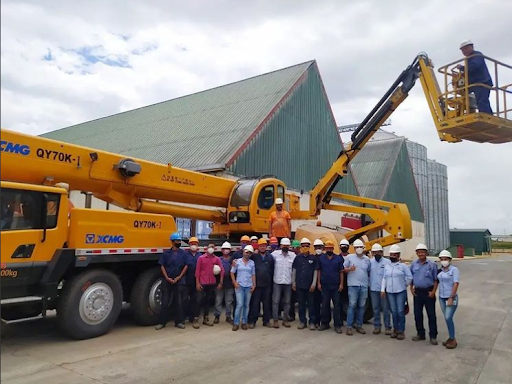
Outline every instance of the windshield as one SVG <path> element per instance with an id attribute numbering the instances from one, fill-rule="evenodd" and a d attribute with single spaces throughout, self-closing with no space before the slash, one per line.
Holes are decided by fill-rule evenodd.
<path id="1" fill-rule="evenodd" d="M 257 180 L 252 179 L 250 180 L 245 180 L 239 181 L 237 186 L 232 196 L 230 205 L 234 207 L 247 206 L 249 205 L 252 190 Z"/>

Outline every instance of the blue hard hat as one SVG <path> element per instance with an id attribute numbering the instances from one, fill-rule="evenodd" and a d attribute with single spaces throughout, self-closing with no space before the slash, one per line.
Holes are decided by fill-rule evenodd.
<path id="1" fill-rule="evenodd" d="M 170 237 L 170 240 L 173 241 L 177 241 L 177 240 L 181 241 L 181 234 L 178 232 L 173 233 Z"/>

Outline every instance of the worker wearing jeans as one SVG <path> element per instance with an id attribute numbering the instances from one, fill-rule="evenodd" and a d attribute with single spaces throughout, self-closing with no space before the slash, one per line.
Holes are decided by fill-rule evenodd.
<path id="1" fill-rule="evenodd" d="M 196 277 L 196 287 L 198 292 L 200 292 L 201 302 L 203 309 L 203 324 L 209 326 L 215 325 L 209 319 L 210 303 L 214 300 L 217 283 L 216 277 L 213 270 L 216 264 L 220 269 L 220 276 L 224 275 L 223 265 L 219 257 L 209 252 L 208 252 L 198 258 L 195 275 Z M 208 249 L 212 249 L 216 244 L 210 244 Z"/>
<path id="2" fill-rule="evenodd" d="M 225 302 L 226 322 L 232 325 L 233 321 L 232 316 L 233 312 L 234 288 L 230 273 L 233 259 L 231 255 L 231 243 L 225 242 L 222 246 L 222 254 L 221 261 L 223 266 L 224 272 L 219 282 L 216 292 L 214 319 L 214 324 L 219 323 L 219 319 L 222 312 L 222 303 Z"/>
<path id="3" fill-rule="evenodd" d="M 385 335 L 391 335 L 391 322 L 388 302 L 385 297 L 381 297 L 381 286 L 384 273 L 386 266 L 391 263 L 389 260 L 383 257 L 383 247 L 379 244 L 374 244 L 372 247 L 372 255 L 373 257 L 370 261 L 371 266 L 370 273 L 370 291 L 373 314 L 374 329 L 373 334 L 380 334 L 382 325 L 381 321 L 381 317 L 384 317 Z"/>
<path id="4" fill-rule="evenodd" d="M 364 253 L 364 243 L 358 239 L 353 244 L 357 254 L 351 254 L 346 257 L 344 263 L 344 272 L 348 274 L 347 279 L 349 303 L 347 317 L 347 335 L 351 336 L 353 334 L 352 329 L 355 321 L 355 328 L 358 333 L 365 334 L 365 330 L 362 328 L 366 303 L 368 296 L 368 292 L 370 268 L 370 259 Z"/>
<path id="5" fill-rule="evenodd" d="M 457 347 L 457 342 L 455 336 L 455 327 L 453 319 L 455 313 L 458 305 L 459 298 L 457 293 L 459 285 L 460 274 L 458 268 L 451 265 L 452 257 L 450 251 L 444 250 L 439 253 L 440 262 L 442 267 L 438 275 L 439 285 L 439 298 L 441 308 L 447 325 L 449 337 L 443 344 L 447 349 L 453 349 Z"/>
<path id="6" fill-rule="evenodd" d="M 249 306 L 251 295 L 256 286 L 255 267 L 254 261 L 250 259 L 254 250 L 251 245 L 247 245 L 244 249 L 242 258 L 234 260 L 231 270 L 231 278 L 235 288 L 236 300 L 236 307 L 233 327 L 232 330 L 235 331 L 239 330 L 240 321 L 242 321 L 242 330 L 248 330 L 248 318 Z"/>

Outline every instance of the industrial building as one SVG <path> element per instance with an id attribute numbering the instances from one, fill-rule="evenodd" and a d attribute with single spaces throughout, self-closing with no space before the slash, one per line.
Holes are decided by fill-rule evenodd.
<path id="1" fill-rule="evenodd" d="M 316 62 L 310 61 L 304 63 L 215 88 L 50 132 L 45 137 L 184 168 L 231 178 L 249 177 L 271 174 L 284 181 L 288 187 L 301 195 L 301 205 L 306 208 L 309 197 L 307 193 L 325 173 L 340 152 L 342 144 Z M 439 252 L 449 235 L 447 205 L 447 195 L 442 196 L 437 189 L 430 190 L 429 174 L 442 173 L 441 164 L 430 167 L 426 157 L 425 147 L 384 131 L 379 131 L 354 160 L 347 175 L 337 187 L 337 191 L 407 204 L 413 221 L 413 240 L 403 243 L 404 253 L 413 254 L 415 244 L 426 241 L 433 252 Z M 208 237 L 209 223 L 177 218 L 178 229 L 186 236 L 192 233 L 200 237 Z M 319 216 L 323 224 L 338 227 L 352 225 L 350 219 L 337 212 L 328 211 Z M 70 196 L 76 206 L 85 206 L 86 197 L 75 191 Z M 93 208 L 116 209 L 102 201 L 94 199 L 89 203 Z M 438 179 L 438 185 L 447 191 L 446 178 Z M 435 211 L 429 210 L 430 200 Z M 302 222 L 294 222 L 295 227 Z"/>
<path id="2" fill-rule="evenodd" d="M 491 252 L 491 232 L 487 229 L 450 229 L 450 243 L 454 249 L 462 247 L 463 256 L 473 256 Z"/>

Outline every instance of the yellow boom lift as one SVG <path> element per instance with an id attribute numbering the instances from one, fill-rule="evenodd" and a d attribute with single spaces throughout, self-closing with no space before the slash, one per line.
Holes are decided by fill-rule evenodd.
<path id="1" fill-rule="evenodd" d="M 493 142 L 509 141 L 502 132 L 511 132 L 510 121 L 502 117 L 486 116 L 466 108 L 469 95 L 441 94 L 433 73 L 431 63 L 425 55 L 420 55 L 402 74 L 354 133 L 349 148 L 341 151 L 338 158 L 310 193 L 310 204 L 307 210 L 300 210 L 299 196 L 287 191 L 283 182 L 272 176 L 235 180 L 227 179 L 84 147 L 3 130 L 1 140 L 1 296 L 3 324 L 42 318 L 48 309 L 56 309 L 60 326 L 69 336 L 81 339 L 95 337 L 106 333 L 117 319 L 123 302 L 129 302 L 135 320 L 144 326 L 157 322 L 160 305 L 160 273 L 155 262 L 169 243 L 169 235 L 176 230 L 174 216 L 214 222 L 214 235 L 232 239 L 244 234 L 265 234 L 269 226 L 268 220 L 276 197 L 284 198 L 293 219 L 316 219 L 322 210 L 359 213 L 371 219 L 370 224 L 342 235 L 351 241 L 364 235 L 370 239 L 369 246 L 377 241 L 383 245 L 401 242 L 411 237 L 411 222 L 406 204 L 393 203 L 333 192 L 337 183 L 347 174 L 349 163 L 403 100 L 419 76 L 430 105 L 441 140 L 447 141 L 482 140 L 478 133 L 457 135 L 460 129 L 477 131 L 484 124 L 496 130 L 486 141 Z M 97 198 L 126 209 L 131 212 L 72 208 L 68 213 L 68 193 L 56 183 L 67 183 L 71 190 L 91 192 Z M 343 237 L 325 229 L 325 237 Z M 363 205 L 343 205 L 341 200 Z M 307 227 L 300 227 L 297 232 L 308 233 Z"/>

